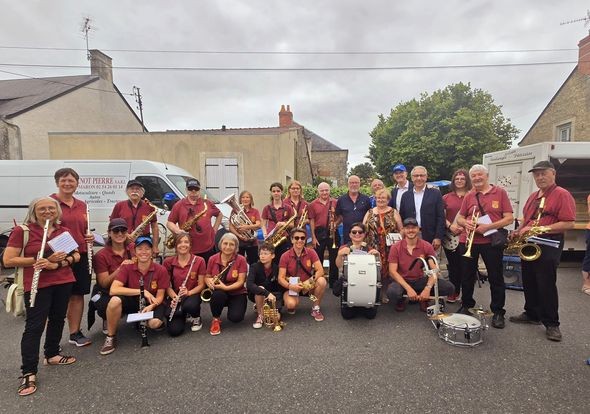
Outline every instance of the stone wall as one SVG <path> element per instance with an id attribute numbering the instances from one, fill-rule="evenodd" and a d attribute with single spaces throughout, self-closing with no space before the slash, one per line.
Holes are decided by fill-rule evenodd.
<path id="1" fill-rule="evenodd" d="M 312 168 L 315 176 L 323 177 L 332 180 L 334 185 L 346 185 L 347 179 L 348 166 L 347 162 L 348 158 L 348 150 L 342 150 L 340 151 L 312 151 Z"/>

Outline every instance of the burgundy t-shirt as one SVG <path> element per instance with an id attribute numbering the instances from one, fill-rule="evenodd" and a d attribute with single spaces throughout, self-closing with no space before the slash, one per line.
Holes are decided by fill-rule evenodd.
<path id="1" fill-rule="evenodd" d="M 46 269 L 42 270 L 39 276 L 38 289 L 73 282 L 76 280 L 69 265 L 55 270 L 50 270 Z M 28 223 L 29 233 L 29 239 L 27 244 L 24 248 L 24 257 L 32 257 L 36 258 L 42 243 L 44 228 L 36 223 Z M 24 231 L 20 226 L 16 226 L 11 233 L 6 247 L 13 247 L 22 250 L 24 238 Z M 25 292 L 30 292 L 34 270 L 31 265 L 24 268 L 23 276 Z M 51 240 L 70 229 L 56 224 L 52 233 L 48 234 L 47 241 Z M 48 244 L 46 244 L 44 256 L 48 256 L 53 253 Z"/>
<path id="2" fill-rule="evenodd" d="M 222 212 L 210 201 L 199 198 L 196 204 L 192 204 L 187 197 L 176 203 L 173 207 L 168 219 L 168 221 L 175 223 L 181 228 L 189 220 L 204 210 L 204 203 L 207 203 L 207 211 L 199 219 L 196 224 L 192 226 L 189 232 L 191 237 L 192 245 L 191 252 L 194 254 L 204 253 L 210 250 L 214 247 L 215 239 L 215 232 L 211 223 L 211 218 L 216 217 Z M 199 227 L 199 231 L 197 231 L 197 224 Z"/>
<path id="3" fill-rule="evenodd" d="M 134 263 L 121 266 L 121 268 L 116 277 L 116 280 L 122 282 L 125 287 L 133 289 L 139 289 L 139 278 L 142 277 L 144 282 L 144 289 L 148 291 L 153 295 L 156 296 L 158 289 L 167 289 L 170 285 L 170 278 L 167 271 L 162 265 L 152 262 L 146 274 L 142 274 L 138 268 L 138 264 Z"/>
<path id="4" fill-rule="evenodd" d="M 301 263 L 297 267 L 297 256 L 293 247 L 281 256 L 279 263 L 279 268 L 283 268 L 286 269 L 287 278 L 290 277 L 299 277 L 302 282 L 310 278 L 313 273 L 313 267 L 314 263 L 318 262 L 319 258 L 314 249 L 304 248 L 299 258 Z"/>
<path id="5" fill-rule="evenodd" d="M 80 253 L 87 253 L 87 245 L 84 238 L 88 230 L 87 211 L 87 206 L 85 202 L 74 197 L 72 207 L 69 206 L 58 198 L 57 194 L 54 193 L 50 196 L 59 202 L 62 211 L 61 224 L 68 228 L 73 238 L 78 244 L 78 249 Z"/>
<path id="6" fill-rule="evenodd" d="M 205 276 L 206 270 L 205 260 L 199 256 L 192 255 L 187 264 L 183 266 L 180 264 L 177 256 L 168 257 L 164 260 L 163 265 L 168 272 L 171 278 L 171 286 L 177 294 L 185 279 L 190 267 L 191 270 L 185 286 L 187 290 L 193 290 L 198 284 L 199 275 Z M 194 257 L 194 263 L 191 268 L 191 263 Z"/>
<path id="7" fill-rule="evenodd" d="M 544 194 L 545 202 L 539 225 L 544 226 L 550 225 L 562 221 L 575 221 L 576 217 L 576 210 L 575 201 L 570 192 L 563 188 L 553 184 Z M 537 218 L 540 201 L 539 190 L 529 196 L 523 210 L 524 220 L 523 226 L 531 224 Z"/>
<path id="8" fill-rule="evenodd" d="M 248 269 L 247 261 L 243 256 L 238 254 L 234 257 L 232 265 L 226 273 L 224 278 L 226 286 L 237 282 L 240 273 L 246 274 Z M 221 262 L 221 253 L 217 253 L 210 257 L 208 261 L 206 275 L 215 276 L 222 272 L 225 267 Z M 230 295 L 234 295 L 245 294 L 247 291 L 245 286 L 244 286 L 234 290 L 227 292 Z"/>
<path id="9" fill-rule="evenodd" d="M 133 232 L 153 211 L 152 207 L 142 200 L 140 200 L 136 208 L 134 207 L 130 200 L 126 200 L 116 203 L 110 216 L 111 220 L 115 218 L 123 218 L 127 224 L 129 233 Z M 148 224 L 142 233 L 142 235 L 150 235 L 150 227 Z M 154 215 L 150 221 L 150 223 L 156 223 L 158 218 Z"/>
<path id="10" fill-rule="evenodd" d="M 328 211 L 330 208 L 330 216 L 334 221 L 335 208 L 337 200 L 330 198 L 329 201 L 324 204 L 321 202 L 319 198 L 317 198 L 309 204 L 308 209 L 308 214 L 309 218 L 314 220 L 315 228 L 322 227 L 326 228 L 328 225 Z"/>
<path id="11" fill-rule="evenodd" d="M 276 208 L 271 204 L 265 206 L 262 213 L 261 218 L 267 220 L 267 234 L 271 232 L 276 226 L 276 222 L 284 222 L 293 216 L 294 212 L 290 206 L 286 204 L 280 205 L 282 207 Z M 276 219 L 277 220 L 273 219 L 273 214 L 271 210 L 273 211 Z"/>
<path id="12" fill-rule="evenodd" d="M 419 239 L 411 254 L 408 252 L 407 245 L 407 240 L 403 239 L 402 241 L 392 245 L 389 253 L 388 260 L 389 263 L 397 263 L 398 267 L 397 272 L 406 280 L 416 280 L 422 278 L 424 274 L 423 266 L 420 262 L 415 264 L 411 271 L 409 270 L 411 265 L 415 259 L 420 257 L 425 258 L 429 256 L 436 256 L 435 250 L 429 242 Z"/>

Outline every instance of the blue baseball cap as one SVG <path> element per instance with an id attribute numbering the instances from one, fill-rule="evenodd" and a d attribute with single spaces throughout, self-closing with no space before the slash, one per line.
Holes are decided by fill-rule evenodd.
<path id="1" fill-rule="evenodd" d="M 141 236 L 137 238 L 135 242 L 135 247 L 136 247 L 143 243 L 147 243 L 151 246 L 153 246 L 153 242 L 151 237 L 149 236 Z"/>
<path id="2" fill-rule="evenodd" d="M 407 170 L 405 166 L 403 164 L 399 163 L 400 164 L 397 164 L 392 167 L 392 171 L 393 173 L 398 172 L 406 172 Z"/>

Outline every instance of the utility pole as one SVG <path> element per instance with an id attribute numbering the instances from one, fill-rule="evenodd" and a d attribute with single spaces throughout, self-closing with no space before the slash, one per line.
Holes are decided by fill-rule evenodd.
<path id="1" fill-rule="evenodd" d="M 143 112 L 143 108 L 142 99 L 139 87 L 133 86 L 133 94 L 137 104 L 137 109 L 139 110 L 141 123 L 143 132 L 147 132 L 144 124 Z"/>

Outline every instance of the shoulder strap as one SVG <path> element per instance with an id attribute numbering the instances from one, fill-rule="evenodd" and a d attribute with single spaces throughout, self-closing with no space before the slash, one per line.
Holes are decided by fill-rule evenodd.
<path id="1" fill-rule="evenodd" d="M 475 196 L 478 206 L 479 210 L 480 210 L 482 216 L 486 215 L 486 213 L 482 205 L 481 204 L 479 197 L 481 193 L 476 191 Z"/>
<path id="2" fill-rule="evenodd" d="M 16 290 L 24 291 L 24 267 L 17 267 L 15 273 L 15 278 L 14 283 L 18 286 Z M 23 242 L 20 257 L 24 257 L 24 251 L 25 247 L 28 243 L 29 240 L 30 230 L 26 224 L 22 224 L 18 226 L 20 226 L 23 231 Z"/>
<path id="3" fill-rule="evenodd" d="M 301 260 L 300 257 L 297 257 L 296 260 L 296 267 L 295 274 L 297 274 L 297 271 L 299 267 L 310 277 L 312 277 L 312 274 L 301 264 Z"/>

